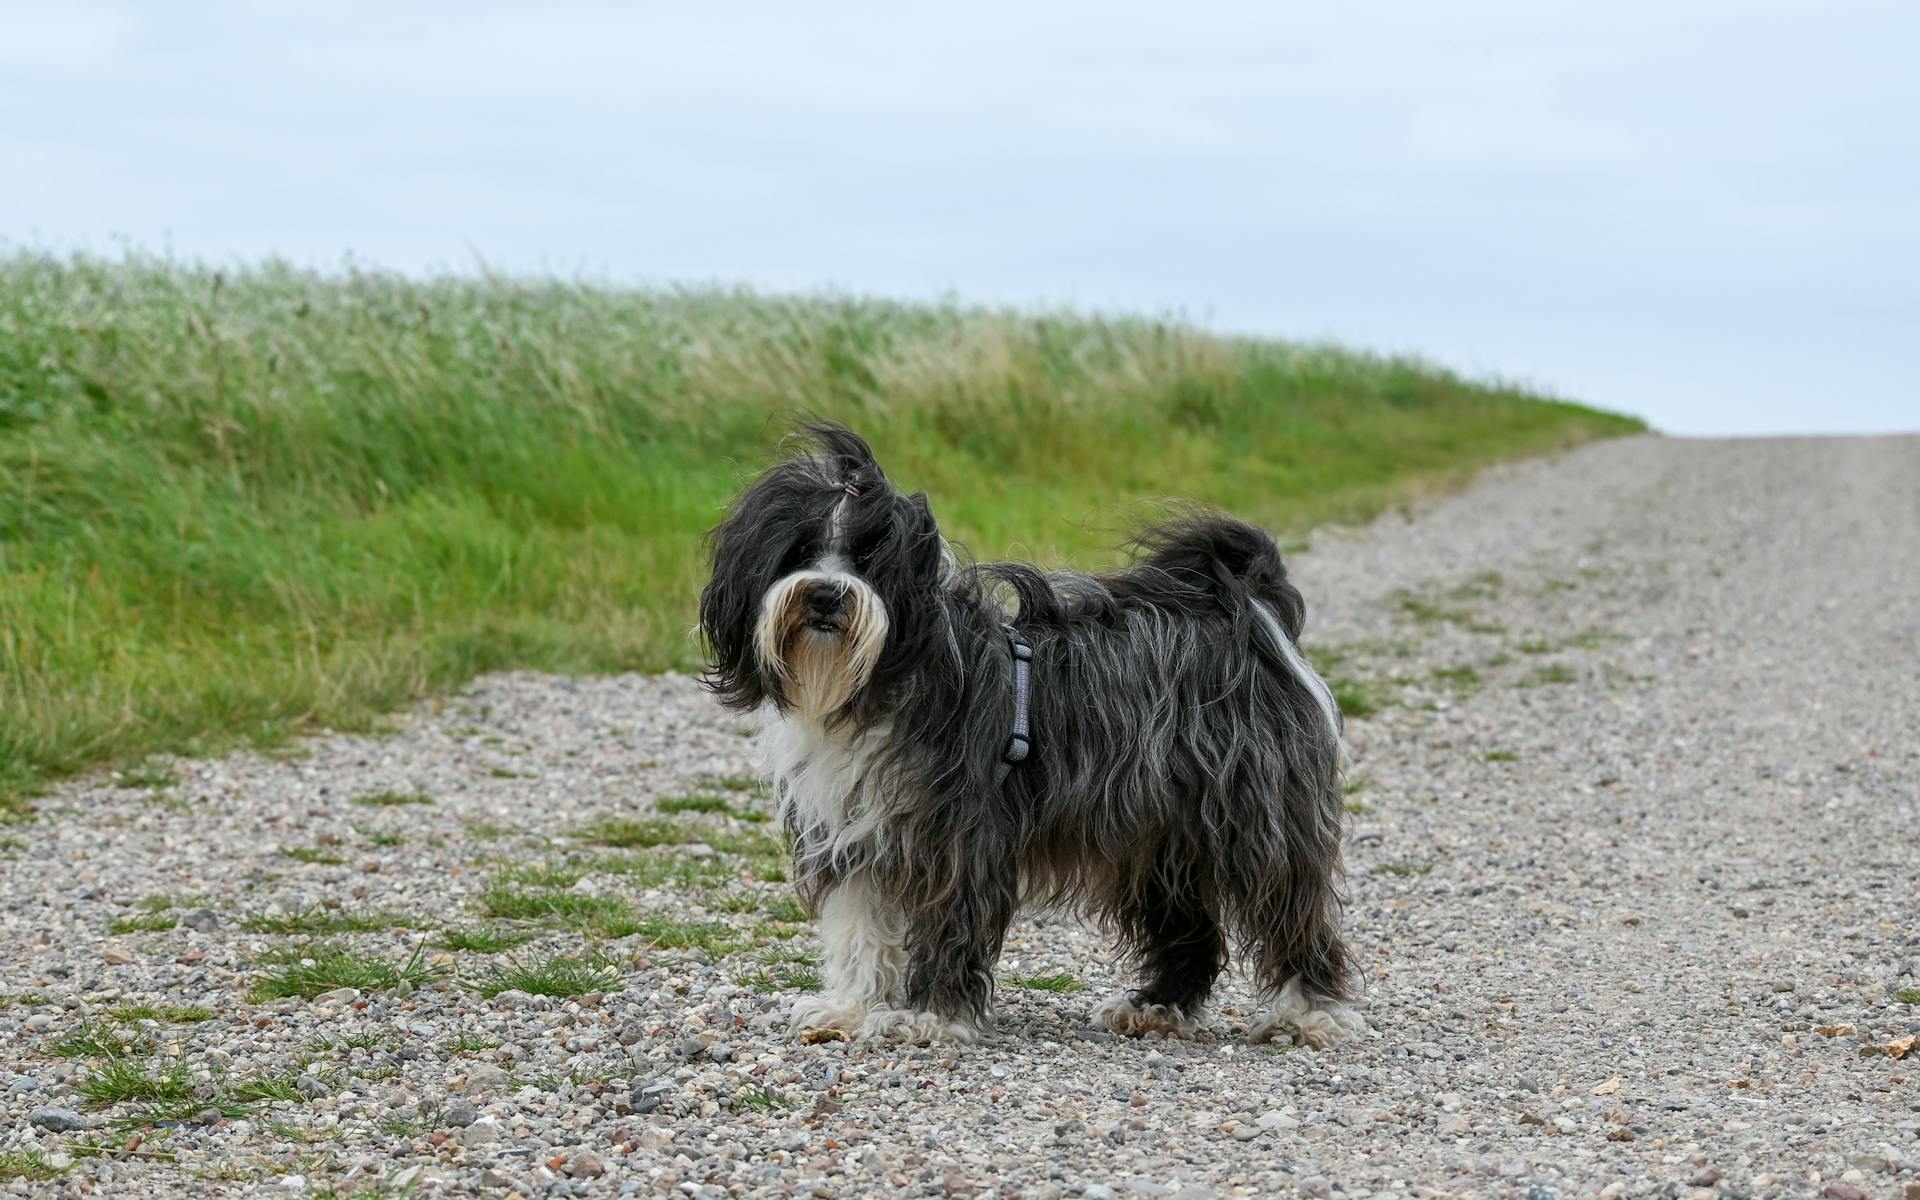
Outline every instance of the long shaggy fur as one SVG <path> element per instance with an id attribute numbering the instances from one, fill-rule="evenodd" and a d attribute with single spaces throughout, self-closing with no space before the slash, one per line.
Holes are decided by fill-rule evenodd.
<path id="1" fill-rule="evenodd" d="M 1189 1033 L 1231 952 L 1242 957 L 1272 1006 L 1250 1035 L 1287 1034 L 1325 1045 L 1364 1028 L 1344 1005 L 1354 977 L 1340 933 L 1340 719 L 1331 695 L 1296 647 L 1306 611 L 1270 535 L 1220 513 L 1193 513 L 1142 532 L 1131 565 L 1105 575 L 1042 571 L 1026 563 L 958 564 L 942 539 L 925 496 L 895 491 L 864 441 L 841 425 L 806 426 L 802 451 L 776 464 L 742 494 L 712 535 L 713 577 L 702 596 L 701 623 L 713 654 L 707 685 L 732 708 L 773 708 L 767 761 L 802 900 L 822 917 L 828 987 L 794 1014 L 797 1022 L 914 1039 L 972 1037 L 986 1022 L 1004 931 L 1021 904 L 1063 904 L 1084 910 L 1116 933 L 1142 969 L 1139 990 L 1102 1006 L 1095 1018 L 1121 1033 Z M 1006 624 L 1032 646 L 1032 755 L 999 781 L 1015 703 Z"/>

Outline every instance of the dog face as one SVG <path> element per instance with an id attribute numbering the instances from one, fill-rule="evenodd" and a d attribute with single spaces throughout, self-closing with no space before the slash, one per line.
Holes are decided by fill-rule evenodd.
<path id="1" fill-rule="evenodd" d="M 741 494 L 709 539 L 714 571 L 701 599 L 701 626 L 713 655 L 706 682 L 731 708 L 754 709 L 764 702 L 822 720 L 846 717 L 878 705 L 930 639 L 944 549 L 925 494 L 903 495 L 891 486 L 864 439 L 837 425 L 816 424 L 803 429 L 804 451 L 773 466 Z"/>

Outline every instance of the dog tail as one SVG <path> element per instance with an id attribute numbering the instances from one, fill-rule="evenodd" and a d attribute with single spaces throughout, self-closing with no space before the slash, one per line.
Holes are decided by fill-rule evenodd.
<path id="1" fill-rule="evenodd" d="M 1339 745 L 1343 723 L 1332 692 L 1297 647 L 1307 617 L 1303 596 L 1290 580 L 1279 546 L 1266 531 L 1222 513 L 1204 510 L 1148 528 L 1135 537 L 1138 564 L 1154 568 L 1209 595 L 1238 621 L 1246 620 L 1249 647 L 1292 678 L 1313 699 L 1335 746 Z"/>

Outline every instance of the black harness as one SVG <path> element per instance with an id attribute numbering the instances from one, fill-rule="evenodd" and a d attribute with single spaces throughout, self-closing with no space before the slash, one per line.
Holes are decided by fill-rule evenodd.
<path id="1" fill-rule="evenodd" d="M 1003 784 L 1014 766 L 1026 760 L 1030 751 L 1030 667 L 1033 650 L 1010 624 L 1004 627 L 1010 651 L 1013 674 L 1015 708 L 1010 738 L 996 775 L 996 786 Z"/>

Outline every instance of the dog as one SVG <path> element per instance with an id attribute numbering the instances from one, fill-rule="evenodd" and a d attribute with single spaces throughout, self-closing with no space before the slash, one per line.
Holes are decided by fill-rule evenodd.
<path id="1" fill-rule="evenodd" d="M 926 495 L 894 488 L 865 440 L 839 423 L 803 425 L 797 451 L 775 463 L 737 497 L 707 540 L 713 571 L 700 599 L 700 626 L 711 654 L 704 684 L 733 710 L 769 710 L 765 764 L 790 849 L 796 893 L 821 924 L 824 989 L 795 1006 L 792 1026 L 914 1042 L 975 1040 L 989 1027 L 994 967 L 1014 913 L 1025 905 L 1067 905 L 1113 930 L 1140 969 L 1139 987 L 1100 1004 L 1092 1019 L 1117 1034 L 1191 1036 L 1233 945 L 1251 968 L 1265 1003 L 1248 1036 L 1330 1046 L 1366 1029 L 1351 1001 L 1356 973 L 1341 934 L 1342 720 L 1332 693 L 1297 648 L 1306 608 L 1269 534 L 1223 514 L 1197 509 L 1139 533 L 1130 565 L 1104 575 L 1043 570 L 1019 561 L 964 565 L 943 538 Z"/>

